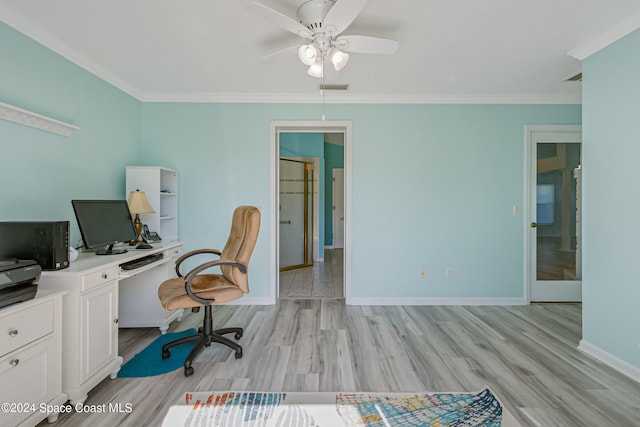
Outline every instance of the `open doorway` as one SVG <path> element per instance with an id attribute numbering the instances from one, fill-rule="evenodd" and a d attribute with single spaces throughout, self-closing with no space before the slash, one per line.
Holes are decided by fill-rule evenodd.
<path id="1" fill-rule="evenodd" d="M 350 172 L 351 122 L 271 122 L 271 166 L 272 170 L 271 189 L 272 212 L 271 229 L 271 280 L 272 286 L 271 293 L 274 302 L 279 298 L 346 298 L 348 303 L 350 284 Z M 303 146 L 289 143 L 292 138 L 297 141 L 313 139 L 312 134 L 320 135 L 321 140 L 320 167 L 313 173 L 320 185 L 318 198 L 314 193 L 314 199 L 319 201 L 313 210 L 320 215 L 317 228 L 313 232 L 314 248 L 313 265 L 290 269 L 281 269 L 283 240 L 282 235 L 282 222 L 290 220 L 283 217 L 280 208 L 282 199 L 293 195 L 282 195 L 282 184 L 281 159 L 309 159 L 314 157 L 313 150 Z M 333 169 L 344 170 L 344 185 L 340 192 L 342 196 L 343 220 L 334 226 L 333 180 Z M 336 226 L 342 239 L 341 248 L 333 247 Z M 334 165 L 336 153 L 340 153 L 340 161 Z M 290 141 L 282 146 L 280 141 Z"/>

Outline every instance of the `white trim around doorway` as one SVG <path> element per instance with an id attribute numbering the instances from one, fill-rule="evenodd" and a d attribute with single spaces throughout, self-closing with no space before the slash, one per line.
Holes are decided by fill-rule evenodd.
<path id="1" fill-rule="evenodd" d="M 279 278 L 278 269 L 279 237 L 279 170 L 278 163 L 280 155 L 279 150 L 279 133 L 324 133 L 331 132 L 344 133 L 344 167 L 345 171 L 344 184 L 344 205 L 345 211 L 344 234 L 344 256 L 343 260 L 344 282 L 344 292 L 346 304 L 350 304 L 351 296 L 351 235 L 352 181 L 352 121 L 271 121 L 269 135 L 270 143 L 270 212 L 271 220 L 269 225 L 270 231 L 270 288 L 269 299 L 271 304 L 275 304 L 278 298 Z"/>
<path id="2" fill-rule="evenodd" d="M 525 186 L 524 191 L 523 221 L 524 239 L 524 296 L 527 304 L 531 303 L 532 278 L 534 274 L 536 266 L 532 264 L 532 241 L 530 227 L 532 221 L 531 214 L 532 207 L 535 206 L 535 193 L 532 191 L 533 181 L 532 175 L 535 170 L 532 165 L 535 158 L 535 142 L 557 142 L 559 139 L 559 135 L 581 133 L 582 129 L 582 125 L 525 125 L 525 136 L 524 140 L 525 146 L 524 182 Z"/>

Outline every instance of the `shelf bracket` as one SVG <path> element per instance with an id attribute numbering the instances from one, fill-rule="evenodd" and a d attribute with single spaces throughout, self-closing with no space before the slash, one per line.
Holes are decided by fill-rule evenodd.
<path id="1" fill-rule="evenodd" d="M 74 129 L 78 131 L 79 127 L 57 120 L 35 113 L 4 103 L 0 102 L 0 118 L 6 120 L 60 135 L 69 137 Z"/>

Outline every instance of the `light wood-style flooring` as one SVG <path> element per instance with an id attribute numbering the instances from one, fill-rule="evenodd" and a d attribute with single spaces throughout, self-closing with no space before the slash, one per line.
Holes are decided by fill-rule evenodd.
<path id="1" fill-rule="evenodd" d="M 288 299 L 292 298 L 297 299 L 328 298 L 344 298 L 343 283 L 343 249 L 324 249 L 324 262 L 315 262 L 313 266 L 280 272 L 279 281 L 279 297 Z"/>
<path id="2" fill-rule="evenodd" d="M 529 306 L 347 306 L 342 299 L 323 299 L 303 300 L 285 299 L 273 306 L 222 306 L 214 310 L 214 324 L 221 326 L 243 326 L 246 334 L 240 341 L 244 348 L 244 358 L 236 360 L 229 348 L 213 344 L 196 359 L 194 375 L 185 379 L 182 370 L 151 378 L 103 380 L 90 394 L 86 404 L 131 403 L 134 410 L 129 414 L 77 414 L 60 416 L 58 426 L 159 426 L 170 405 L 188 391 L 364 391 L 387 392 L 430 391 L 477 391 L 487 384 L 523 426 L 625 426 L 640 426 L 640 385 L 577 350 L 581 334 L 581 304 L 533 304 Z M 120 353 L 127 361 L 160 334 L 157 328 L 120 329 Z M 202 314 L 189 313 L 182 322 L 173 322 L 169 331 L 198 327 Z"/>

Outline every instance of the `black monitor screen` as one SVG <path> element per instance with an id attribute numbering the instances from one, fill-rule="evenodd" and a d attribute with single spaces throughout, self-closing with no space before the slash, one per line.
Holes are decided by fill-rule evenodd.
<path id="1" fill-rule="evenodd" d="M 113 251 L 114 243 L 136 240 L 137 236 L 126 200 L 72 200 L 72 204 L 85 247 L 98 249 L 97 254 L 103 255 L 127 252 L 125 250 Z"/>

